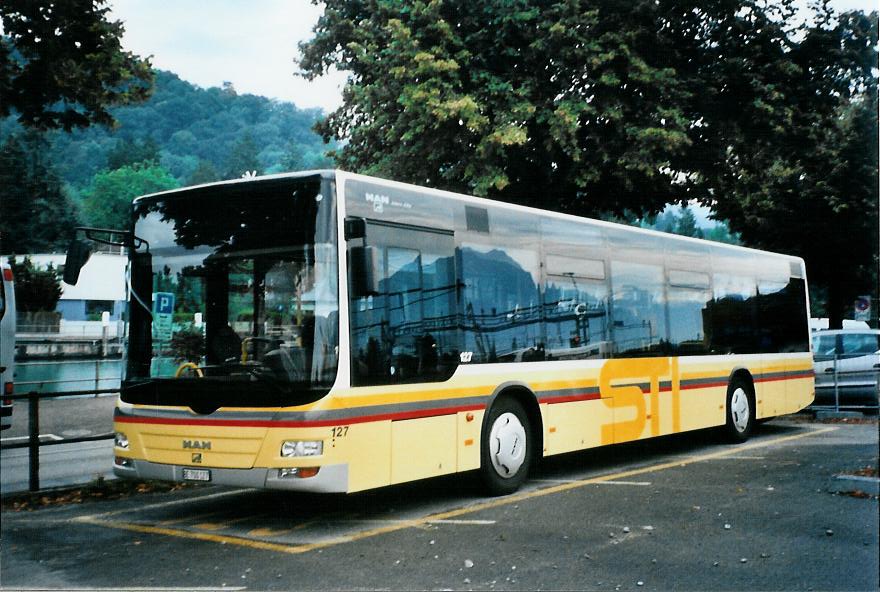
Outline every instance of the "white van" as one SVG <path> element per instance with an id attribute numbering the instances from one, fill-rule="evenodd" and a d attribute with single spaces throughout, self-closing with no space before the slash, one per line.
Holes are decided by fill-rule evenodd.
<path id="1" fill-rule="evenodd" d="M 14 365 L 16 322 L 16 312 L 13 273 L 8 264 L 2 263 L 0 267 L 0 274 L 2 286 L 0 286 L 0 389 L 0 429 L 7 429 L 11 426 L 13 406 L 11 398 L 14 386 Z"/>

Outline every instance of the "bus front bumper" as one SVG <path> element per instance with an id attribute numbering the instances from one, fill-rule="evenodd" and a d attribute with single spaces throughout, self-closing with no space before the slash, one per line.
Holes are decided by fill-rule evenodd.
<path id="1" fill-rule="evenodd" d="M 114 463 L 113 471 L 116 476 L 123 478 L 211 484 L 247 488 L 263 488 L 296 491 L 330 493 L 343 493 L 348 491 L 348 468 L 346 464 L 328 465 L 322 466 L 316 475 L 304 478 L 293 475 L 282 476 L 282 471 L 277 468 L 228 469 L 220 468 L 207 468 L 162 464 L 136 459 L 126 459 L 127 467 Z M 193 472 L 205 478 L 196 479 L 184 477 L 184 470 Z"/>

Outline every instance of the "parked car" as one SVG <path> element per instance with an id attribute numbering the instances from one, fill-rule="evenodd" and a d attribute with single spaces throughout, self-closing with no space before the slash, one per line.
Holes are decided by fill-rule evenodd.
<path id="1" fill-rule="evenodd" d="M 816 396 L 815 405 L 835 405 L 835 379 L 840 406 L 870 406 L 877 407 L 880 394 L 880 330 L 862 329 L 823 330 L 812 335 L 813 346 Z"/>

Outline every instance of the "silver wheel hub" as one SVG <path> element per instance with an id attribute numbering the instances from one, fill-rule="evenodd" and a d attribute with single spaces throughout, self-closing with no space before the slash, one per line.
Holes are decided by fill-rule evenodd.
<path id="1" fill-rule="evenodd" d="M 748 395 L 742 388 L 737 388 L 733 393 L 731 399 L 731 416 L 733 424 L 737 431 L 741 433 L 745 431 L 750 420 L 750 411 Z"/>
<path id="2" fill-rule="evenodd" d="M 491 427 L 489 438 L 489 454 L 493 467 L 499 476 L 506 478 L 515 476 L 525 461 L 526 447 L 526 435 L 525 428 L 515 414 L 508 412 L 497 417 Z"/>

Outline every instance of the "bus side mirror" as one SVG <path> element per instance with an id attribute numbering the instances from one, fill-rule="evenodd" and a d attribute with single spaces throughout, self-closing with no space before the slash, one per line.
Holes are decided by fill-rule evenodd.
<path id="1" fill-rule="evenodd" d="M 78 281 L 81 270 L 91 256 L 91 246 L 89 241 L 74 238 L 70 243 L 67 251 L 64 271 L 63 276 L 63 281 L 70 285 L 75 285 Z"/>
<path id="2" fill-rule="evenodd" d="M 380 251 L 375 246 L 357 246 L 349 248 L 349 260 L 351 299 L 379 294 L 378 277 Z"/>

